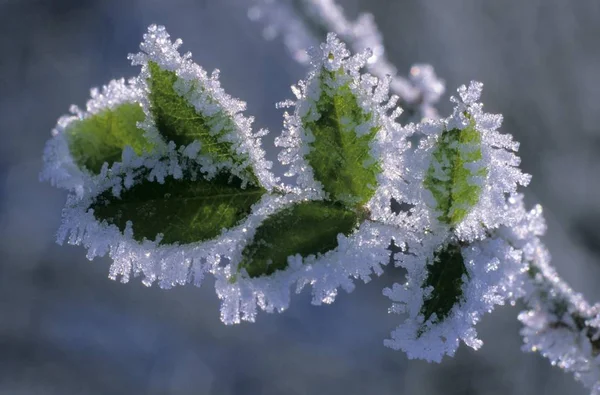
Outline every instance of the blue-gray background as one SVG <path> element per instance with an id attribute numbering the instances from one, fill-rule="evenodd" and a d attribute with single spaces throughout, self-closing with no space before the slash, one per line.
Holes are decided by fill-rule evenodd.
<path id="1" fill-rule="evenodd" d="M 388 300 L 381 296 L 382 287 L 391 284 L 390 276 L 360 286 L 352 295 L 342 294 L 333 306 L 311 307 L 306 293 L 296 297 L 290 310 L 278 315 L 261 314 L 257 323 L 225 328 L 218 320 L 218 301 L 208 281 L 203 288 L 185 287 L 169 291 L 143 287 L 138 280 L 126 285 L 107 280 L 108 259 L 87 262 L 83 248 L 55 246 L 54 239 L 66 193 L 37 182 L 43 145 L 58 116 L 66 112 L 71 103 L 85 104 L 89 89 L 116 77 L 135 75 L 125 55 L 135 51 L 148 24 L 163 23 L 205 69 L 221 68 L 224 88 L 230 93 L 248 102 L 249 113 L 258 117 L 255 125 L 279 133 L 282 116 L 273 103 L 290 96 L 289 85 L 303 77 L 304 70 L 287 56 L 280 40 L 263 41 L 260 27 L 248 21 L 244 0 L 0 0 L 0 394 L 531 394 L 586 394 L 580 385 L 538 355 L 521 353 L 516 316 L 520 307 L 505 307 L 485 318 L 478 328 L 486 345 L 477 353 L 462 346 L 455 357 L 439 365 L 407 360 L 403 354 L 384 348 L 381 343 L 400 317 L 387 315 Z M 504 131 L 512 133 L 522 144 L 523 169 L 535 176 L 527 191 L 528 203 L 542 202 L 550 228 L 546 240 L 560 274 L 591 300 L 600 300 L 599 170 L 600 128 L 600 1 L 596 0 L 508 0 L 504 1 L 448 0 L 344 0 L 350 15 L 360 10 L 372 10 L 384 35 L 390 59 L 403 71 L 416 62 L 430 62 L 447 82 L 449 92 L 472 79 L 483 80 L 486 109 L 505 114 Z M 448 112 L 447 94 L 440 108 Z M 274 159 L 271 139 L 266 142 Z"/>

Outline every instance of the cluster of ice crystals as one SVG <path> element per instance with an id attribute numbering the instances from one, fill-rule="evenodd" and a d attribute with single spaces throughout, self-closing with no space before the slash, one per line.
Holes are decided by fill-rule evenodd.
<path id="1" fill-rule="evenodd" d="M 284 22 L 272 27 L 286 31 L 285 40 L 295 53 L 310 44 L 309 56 L 297 58 L 312 65 L 307 79 L 292 88 L 297 100 L 280 103 L 281 107 L 294 107 L 293 114 L 284 114 L 284 130 L 275 144 L 283 148 L 278 160 L 289 167 L 288 176 L 297 176 L 296 185 L 278 184 L 259 142 L 266 131 L 252 132 L 252 118 L 242 115 L 246 104 L 226 94 L 220 86 L 218 70 L 209 75 L 191 60 L 191 54 L 179 55 L 180 39 L 173 43 L 163 27 L 151 25 L 138 54 L 130 55 L 133 64 L 143 66 L 140 76 L 131 80 L 115 80 L 100 89 L 93 89 L 85 110 L 72 106 L 71 114 L 60 118 L 44 151 L 44 168 L 40 177 L 69 192 L 57 241 L 86 246 L 88 259 L 108 254 L 113 260 L 108 277 L 126 282 L 140 275 L 145 286 L 157 283 L 162 289 L 189 283 L 199 285 L 207 273 L 214 275 L 217 295 L 222 300 L 221 319 L 227 325 L 256 319 L 257 311 L 280 312 L 289 306 L 292 289 L 299 293 L 306 285 L 312 286 L 313 304 L 333 303 L 340 288 L 352 292 L 355 280 L 369 281 L 388 261 L 391 241 L 403 249 L 395 264 L 406 269 L 406 280 L 383 291 L 393 302 L 390 312 L 404 315 L 404 320 L 384 343 L 391 348 L 403 350 L 410 357 L 440 362 L 444 355 L 453 356 L 461 341 L 477 350 L 482 344 L 474 327 L 484 314 L 509 301 L 524 298 L 529 309 L 519 314 L 526 351 L 538 351 L 600 395 L 600 305 L 592 305 L 562 281 L 550 264 L 549 253 L 538 238 L 546 231 L 541 206 L 527 212 L 516 187 L 528 184 L 530 177 L 519 170 L 518 145 L 511 136 L 497 132 L 503 117 L 483 112 L 480 99 L 482 84 L 475 82 L 459 88 L 452 116 L 439 120 L 432 107 L 445 89 L 429 65 L 415 65 L 411 70 L 410 83 L 398 77 L 384 56 L 381 38 L 368 14 L 351 23 L 333 0 L 258 1 L 250 13 L 253 18 Z M 368 149 L 381 168 L 374 194 L 363 208 L 369 215 L 351 235 L 337 235 L 337 247 L 322 254 L 287 257 L 288 266 L 268 276 L 252 277 L 240 266 L 244 249 L 252 242 L 259 226 L 272 215 L 297 203 L 329 199 L 305 158 L 315 137 L 302 123 L 320 119 L 316 103 L 324 90 L 331 91 L 348 86 L 368 120 L 351 127 L 358 137 L 376 128 L 377 132 Z M 133 224 L 129 221 L 123 231 L 113 224 L 97 220 L 91 207 L 99 195 L 108 191 L 116 198 L 141 182 L 164 183 L 166 178 L 196 180 L 201 177 L 209 180 L 222 170 L 238 176 L 246 183 L 257 182 L 247 175 L 250 167 L 266 192 L 241 222 L 211 240 L 186 244 L 161 245 L 162 235 L 140 242 L 133 237 Z M 97 175 L 77 165 L 71 154 L 65 131 L 75 123 L 126 103 L 140 104 L 146 119 L 137 125 L 153 145 L 151 152 L 136 153 L 132 147 L 124 147 L 120 161 L 103 165 Z M 207 120 L 207 125 L 233 147 L 233 153 L 246 160 L 217 159 L 203 154 L 201 141 L 179 146 L 161 137 L 150 107 L 150 62 L 177 75 L 174 91 Z M 429 168 L 438 180 L 449 181 L 439 161 L 450 161 L 443 155 L 433 161 L 432 155 L 444 131 L 464 129 L 473 125 L 481 140 L 458 146 L 462 154 L 481 150 L 481 159 L 462 162 L 471 175 L 467 184 L 480 187 L 477 201 L 457 223 L 441 222 L 435 197 L 423 184 Z M 430 118 L 401 128 L 396 120 L 401 113 L 397 100 L 420 106 L 420 114 Z M 317 47 L 315 25 L 338 33 L 328 33 L 326 42 Z M 407 140 L 412 135 L 423 136 L 417 148 L 412 150 Z M 392 200 L 407 204 L 411 208 L 392 212 Z M 446 296 L 444 309 L 427 302 Z M 340 38 L 359 53 L 352 56 Z M 360 73 L 364 66 L 378 77 Z M 390 89 L 400 95 L 389 97 Z"/>
<path id="2" fill-rule="evenodd" d="M 65 132 L 75 122 L 86 119 L 108 109 L 113 109 L 124 103 L 139 103 L 143 93 L 136 84 L 134 80 L 127 82 L 123 79 L 111 81 L 100 89 L 96 88 L 91 89 L 91 96 L 86 105 L 86 111 L 74 105 L 70 109 L 71 114 L 60 117 L 56 126 L 52 131 L 52 137 L 45 146 L 43 158 L 44 162 L 44 167 L 40 175 L 40 179 L 46 181 L 57 187 L 66 189 L 80 197 L 90 189 L 94 189 L 96 184 L 103 179 L 103 175 L 96 176 L 85 170 L 80 169 L 74 161 L 69 150 L 69 146 Z"/>
<path id="3" fill-rule="evenodd" d="M 550 255 L 538 237 L 544 233 L 545 227 L 541 207 L 538 206 L 528 213 L 524 212 L 522 201 L 512 201 L 511 209 L 521 213 L 519 222 L 513 228 L 503 228 L 498 231 L 513 245 L 522 250 L 524 260 L 530 267 L 524 279 L 526 284 L 521 290 L 528 309 L 520 313 L 518 318 L 524 326 L 521 331 L 524 340 L 523 351 L 530 352 L 539 352 L 550 361 L 552 365 L 573 373 L 576 379 L 580 381 L 595 394 L 600 394 L 600 305 L 590 305 L 581 294 L 577 293 L 561 279 L 550 263 Z"/>
<path id="4" fill-rule="evenodd" d="M 409 79 L 399 76 L 396 69 L 386 57 L 382 37 L 371 14 L 363 13 L 354 21 L 349 20 L 344 13 L 343 8 L 333 0 L 254 0 L 248 12 L 250 19 L 263 22 L 267 26 L 263 32 L 267 39 L 271 39 L 281 33 L 285 44 L 295 60 L 306 65 L 312 60 L 305 53 L 305 48 L 316 47 L 324 40 L 327 32 L 333 32 L 356 53 L 362 52 L 367 49 L 371 51 L 365 66 L 370 73 L 381 79 L 391 76 L 391 90 L 399 96 L 405 107 L 418 112 L 420 117 L 437 118 L 437 113 L 434 106 L 444 92 L 444 82 L 436 76 L 431 66 L 419 64 L 411 68 Z"/>
<path id="5" fill-rule="evenodd" d="M 394 284 L 392 288 L 384 288 L 384 294 L 394 302 L 389 312 L 404 314 L 407 319 L 391 333 L 391 339 L 385 340 L 384 344 L 390 348 L 403 350 L 409 358 L 424 359 L 428 361 L 440 362 L 444 355 L 453 356 L 461 341 L 477 350 L 483 343 L 478 337 L 474 327 L 484 314 L 492 311 L 496 305 L 503 305 L 507 299 L 514 299 L 515 284 L 522 275 L 525 266 L 521 258 L 521 252 L 510 246 L 505 240 L 496 237 L 472 243 L 460 248 L 466 272 L 462 277 L 462 293 L 446 317 L 442 319 L 434 314 L 428 319 L 423 315 L 423 306 L 436 290 L 423 286 L 429 273 L 424 263 L 433 261 L 435 252 L 440 246 L 454 241 L 443 240 L 440 236 L 431 235 L 423 238 L 419 243 L 409 243 L 411 247 L 401 264 L 407 271 L 405 284 Z"/>
<path id="6" fill-rule="evenodd" d="M 157 129 L 150 109 L 148 80 L 151 76 L 148 62 L 155 62 L 161 69 L 174 72 L 178 78 L 174 86 L 175 91 L 186 99 L 187 103 L 195 108 L 196 112 L 206 117 L 208 124 L 215 134 L 226 130 L 220 141 L 231 143 L 236 154 L 247 158 L 247 160 L 235 162 L 231 160 L 217 160 L 207 155 L 197 154 L 196 160 L 201 166 L 201 171 L 211 178 L 224 169 L 239 177 L 246 182 L 250 182 L 246 169 L 251 166 L 261 185 L 270 191 L 278 182 L 270 170 L 272 163 L 265 159 L 265 153 L 261 146 L 261 138 L 267 131 L 261 130 L 255 133 L 252 130 L 253 117 L 245 117 L 242 113 L 246 108 L 246 103 L 228 95 L 220 85 L 218 69 L 209 75 L 202 67 L 192 61 L 190 51 L 181 56 L 178 49 L 183 42 L 179 39 L 171 42 L 170 37 L 163 26 L 151 25 L 144 36 L 144 40 L 140 46 L 141 52 L 129 56 L 133 65 L 142 65 L 142 70 L 137 82 L 145 93 L 140 99 L 147 117 L 141 126 L 146 132 L 147 138 L 168 150 L 168 143 L 166 147 Z M 196 150 L 201 150 L 199 145 Z"/>
<path id="7" fill-rule="evenodd" d="M 486 237 L 486 232 L 502 225 L 510 226 L 516 219 L 506 207 L 506 195 L 515 194 L 519 185 L 526 186 L 530 180 L 530 176 L 521 172 L 519 168 L 520 159 L 516 154 L 518 143 L 514 142 L 511 135 L 502 134 L 497 131 L 502 121 L 502 116 L 483 112 L 482 104 L 478 102 L 481 93 L 482 83 L 471 82 L 469 87 L 462 86 L 458 89 L 459 97 L 450 98 L 455 104 L 453 114 L 447 118 L 438 120 L 426 120 L 417 125 L 410 125 L 406 127 L 424 137 L 416 150 L 406 154 L 405 162 L 411 164 L 404 178 L 406 183 L 397 199 L 415 206 L 414 211 L 418 216 L 422 228 L 437 232 L 443 231 L 444 225 L 437 220 L 439 213 L 436 208 L 438 204 L 429 190 L 423 186 L 428 169 L 434 161 L 432 155 L 443 132 L 454 129 L 464 130 L 473 121 L 482 141 L 477 148 L 467 144 L 459 148 L 465 150 L 480 148 L 482 159 L 465 165 L 473 174 L 468 183 L 481 187 L 477 203 L 469 209 L 468 214 L 451 230 L 459 240 L 468 242 Z M 474 174 L 481 169 L 485 169 L 485 175 Z"/>

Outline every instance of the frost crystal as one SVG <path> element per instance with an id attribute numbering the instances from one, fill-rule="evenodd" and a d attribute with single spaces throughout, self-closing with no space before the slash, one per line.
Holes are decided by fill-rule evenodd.
<path id="1" fill-rule="evenodd" d="M 464 86 L 459 88 L 459 98 L 451 98 L 455 105 L 453 113 L 450 117 L 436 121 L 427 120 L 417 125 L 408 125 L 408 129 L 424 136 L 416 150 L 407 154 L 406 162 L 410 163 L 411 167 L 405 178 L 407 182 L 403 187 L 398 200 L 415 206 L 414 210 L 420 222 L 417 226 L 436 232 L 443 232 L 446 226 L 462 241 L 471 241 L 486 237 L 486 232 L 501 225 L 509 226 L 515 220 L 505 208 L 506 195 L 515 193 L 519 185 L 528 185 L 531 176 L 522 173 L 518 167 L 520 160 L 515 153 L 518 149 L 518 143 L 514 142 L 511 135 L 497 132 L 502 120 L 500 115 L 484 113 L 479 100 L 482 84 L 473 81 L 468 88 Z"/>
<path id="2" fill-rule="evenodd" d="M 524 213 L 521 201 L 512 203 L 512 210 L 521 212 L 521 220 L 513 229 L 503 229 L 504 236 L 514 245 L 523 250 L 524 260 L 529 266 L 523 291 L 528 310 L 521 312 L 518 317 L 524 326 L 521 332 L 524 340 L 523 351 L 540 353 L 550 360 L 551 364 L 574 374 L 575 378 L 580 381 L 595 394 L 600 394 L 600 305 L 590 305 L 581 294 L 575 292 L 562 280 L 550 265 L 550 255 L 538 237 L 544 233 L 545 227 L 541 207 L 537 207 L 529 213 Z"/>
<path id="3" fill-rule="evenodd" d="M 452 98 L 455 106 L 452 116 L 437 121 L 426 120 L 419 124 L 406 126 L 408 133 L 413 132 L 423 136 L 417 148 L 406 153 L 405 163 L 410 163 L 394 198 L 411 206 L 410 211 L 401 213 L 395 218 L 400 227 L 410 230 L 404 234 L 402 254 L 397 255 L 397 265 L 407 269 L 405 284 L 397 284 L 383 292 L 395 303 L 389 311 L 406 315 L 405 322 L 395 330 L 385 344 L 390 347 L 404 350 L 410 358 L 418 358 L 439 362 L 444 355 L 454 355 L 460 341 L 475 349 L 481 346 L 474 327 L 484 313 L 492 311 L 495 305 L 500 305 L 519 296 L 523 273 L 526 267 L 521 251 L 501 235 L 522 220 L 523 214 L 510 208 L 510 201 L 518 199 L 517 194 L 507 200 L 506 196 L 515 194 L 518 185 L 526 185 L 530 178 L 518 169 L 519 159 L 515 154 L 518 145 L 512 141 L 511 136 L 498 133 L 496 129 L 500 126 L 502 116 L 483 113 L 479 99 L 482 85 L 473 81 L 468 88 L 464 86 L 459 88 L 459 98 Z"/>
<path id="4" fill-rule="evenodd" d="M 70 107 L 71 114 L 60 117 L 56 126 L 52 131 L 52 138 L 46 145 L 43 158 L 45 165 L 40 176 L 41 180 L 47 180 L 57 187 L 64 188 L 81 196 L 89 189 L 94 187 L 103 176 L 99 176 L 93 173 L 88 169 L 82 168 L 77 164 L 70 151 L 69 131 L 84 121 L 104 112 L 113 110 L 122 105 L 127 104 L 138 105 L 142 96 L 142 92 L 133 80 L 126 83 L 124 79 L 112 81 L 100 89 L 95 88 L 91 90 L 91 99 L 87 102 L 85 111 L 75 106 Z M 97 147 L 91 147 L 91 149 L 99 149 Z"/>
<path id="5" fill-rule="evenodd" d="M 395 302 L 389 312 L 408 315 L 403 324 L 393 331 L 391 339 L 384 342 L 386 346 L 405 351 L 410 359 L 416 358 L 439 362 L 444 355 L 453 356 L 461 340 L 469 346 L 477 350 L 483 343 L 478 338 L 474 326 L 484 313 L 492 311 L 496 305 L 503 305 L 506 299 L 513 296 L 515 278 L 522 273 L 524 266 L 521 257 L 521 252 L 513 248 L 505 241 L 500 238 L 491 238 L 473 243 L 467 246 L 461 246 L 454 241 L 447 241 L 440 247 L 436 247 L 439 241 L 432 236 L 421 242 L 418 249 L 415 244 L 409 244 L 414 247 L 408 250 L 407 257 L 402 258 L 402 266 L 407 269 L 407 280 L 405 284 L 396 284 L 390 289 L 385 289 L 383 293 Z"/>
<path id="6" fill-rule="evenodd" d="M 419 64 L 412 66 L 408 80 L 399 76 L 396 69 L 386 57 L 382 38 L 371 14 L 363 13 L 354 21 L 349 20 L 345 15 L 341 6 L 333 0 L 254 0 L 248 12 L 250 19 L 263 22 L 267 25 L 264 31 L 265 38 L 270 39 L 281 33 L 285 44 L 295 60 L 306 65 L 310 62 L 310 57 L 306 55 L 305 48 L 315 47 L 326 38 L 327 32 L 333 32 L 357 54 L 369 49 L 370 53 L 366 67 L 369 72 L 382 80 L 390 77 L 391 90 L 399 97 L 405 107 L 417 112 L 420 118 L 438 118 L 434 105 L 445 91 L 444 82 L 436 76 L 431 66 Z"/>

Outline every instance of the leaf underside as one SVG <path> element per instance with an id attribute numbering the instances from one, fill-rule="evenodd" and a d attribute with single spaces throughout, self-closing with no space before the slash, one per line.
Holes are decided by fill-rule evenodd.
<path id="1" fill-rule="evenodd" d="M 369 145 L 376 135 L 378 128 L 374 127 L 361 136 L 356 136 L 356 127 L 369 121 L 373 115 L 364 111 L 357 102 L 356 97 L 347 84 L 339 87 L 334 91 L 325 84 L 324 79 L 329 78 L 335 79 L 335 73 L 323 70 L 321 74 L 321 94 L 316 104 L 316 108 L 319 118 L 315 121 L 308 121 L 305 117 L 302 121 L 304 128 L 312 133 L 315 139 L 310 145 L 311 149 L 306 158 L 309 164 L 313 167 L 315 178 L 322 183 L 324 190 L 329 193 L 331 200 L 343 202 L 351 207 L 366 203 L 373 196 L 377 183 L 377 176 L 380 171 L 380 166 L 371 156 Z"/>
<path id="2" fill-rule="evenodd" d="M 176 91 L 174 86 L 178 79 L 175 72 L 163 69 L 156 62 L 149 62 L 150 77 L 148 81 L 150 89 L 149 96 L 150 110 L 160 135 L 168 142 L 173 141 L 177 146 L 188 145 L 196 140 L 201 143 L 201 154 L 209 156 L 218 162 L 229 161 L 233 163 L 240 164 L 247 160 L 247 156 L 235 152 L 230 141 L 225 140 L 228 134 L 235 133 L 236 127 L 231 116 L 221 111 L 209 116 L 200 113 L 189 103 L 188 99 Z M 251 167 L 247 167 L 246 171 L 251 180 L 258 186 L 257 179 Z M 205 98 L 210 102 L 210 98 Z"/>
<path id="3" fill-rule="evenodd" d="M 242 181 L 236 177 L 231 177 L 227 174 L 221 174 L 209 181 L 204 179 L 192 180 L 177 180 L 171 177 L 166 178 L 163 184 L 146 180 L 121 193 L 120 198 L 113 196 L 110 190 L 101 194 L 91 206 L 97 219 L 117 226 L 122 232 L 125 228 L 127 221 L 132 221 L 133 236 L 137 241 L 155 240 L 159 233 L 163 235 L 160 244 L 184 244 L 208 240 L 219 236 L 224 228 L 230 228 L 238 224 L 250 213 L 252 205 L 258 201 L 265 192 L 262 188 L 247 185 L 245 189 L 241 188 Z"/>
<path id="4" fill-rule="evenodd" d="M 137 103 L 124 103 L 112 109 L 106 109 L 85 119 L 75 121 L 65 130 L 65 134 L 71 155 L 74 161 L 80 168 L 84 168 L 95 174 L 99 174 L 105 161 L 110 165 L 121 160 L 123 148 L 130 145 L 137 154 L 152 150 L 152 145 L 145 139 L 143 130 L 137 128 L 136 123 L 143 121 L 145 116 L 141 106 Z"/>
<path id="5" fill-rule="evenodd" d="M 431 191 L 437 203 L 437 208 L 441 213 L 437 220 L 450 225 L 455 225 L 462 221 L 479 200 L 482 186 L 474 184 L 473 178 L 487 176 L 487 170 L 484 166 L 476 171 L 467 168 L 466 166 L 482 159 L 481 144 L 481 135 L 475 128 L 475 122 L 471 121 L 470 125 L 463 130 L 455 129 L 443 132 L 433 153 L 432 163 L 428 169 L 424 182 L 424 186 Z M 436 165 L 442 169 L 443 177 L 439 175 Z"/>
<path id="6" fill-rule="evenodd" d="M 309 201 L 295 204 L 270 216 L 258 227 L 253 240 L 243 251 L 243 259 L 239 267 L 246 269 L 250 277 L 257 277 L 271 274 L 278 270 L 284 270 L 288 265 L 287 257 L 298 254 L 303 257 L 321 254 L 336 248 L 338 244 L 337 239 L 338 234 L 350 235 L 357 227 L 359 219 L 355 213 L 338 204 L 320 201 Z"/>
<path id="7" fill-rule="evenodd" d="M 433 290 L 429 298 L 425 300 L 420 312 L 424 317 L 424 322 L 427 322 L 435 313 L 436 317 L 434 323 L 443 321 L 448 316 L 454 305 L 462 301 L 463 292 L 462 288 L 463 284 L 463 275 L 468 275 L 462 254 L 460 246 L 455 244 L 449 244 L 434 254 L 433 263 L 427 262 L 427 277 L 422 285 L 423 288 L 431 286 Z M 425 328 L 421 328 L 420 335 L 424 332 Z"/>

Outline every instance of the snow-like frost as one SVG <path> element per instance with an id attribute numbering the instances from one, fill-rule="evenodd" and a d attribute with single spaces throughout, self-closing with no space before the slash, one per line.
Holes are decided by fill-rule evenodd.
<path id="1" fill-rule="evenodd" d="M 514 227 L 501 229 L 503 236 L 518 248 L 522 249 L 524 260 L 529 266 L 528 274 L 525 279 L 526 283 L 522 291 L 528 309 L 520 313 L 518 318 L 524 326 L 521 331 L 524 340 L 523 351 L 530 352 L 539 352 L 550 360 L 551 364 L 574 374 L 575 378 L 591 390 L 593 395 L 600 394 L 600 305 L 590 305 L 581 294 L 577 293 L 560 278 L 550 263 L 550 254 L 538 238 L 544 233 L 546 227 L 542 214 L 541 206 L 537 206 L 529 212 L 525 212 L 522 201 L 514 201 L 511 210 L 518 212 L 521 219 Z"/>
<path id="2" fill-rule="evenodd" d="M 405 351 L 408 357 L 440 362 L 444 355 L 453 356 L 461 341 L 477 350 L 483 343 L 478 337 L 474 327 L 484 314 L 492 311 L 496 305 L 503 305 L 507 299 L 514 300 L 515 289 L 525 267 L 521 257 L 521 252 L 515 249 L 502 239 L 494 237 L 472 243 L 460 248 L 467 274 L 463 275 L 462 294 L 445 318 L 440 321 L 434 314 L 426 321 L 422 313 L 424 301 L 431 297 L 432 289 L 422 288 L 428 274 L 425 262 L 434 260 L 434 252 L 443 246 L 457 241 L 445 240 L 438 236 L 431 235 L 421 239 L 420 243 L 408 242 L 409 248 L 399 264 L 407 270 L 406 280 L 404 284 L 394 284 L 392 288 L 384 288 L 384 294 L 394 302 L 390 312 L 407 315 L 405 321 L 391 333 L 391 339 L 385 340 L 384 344 L 389 347 Z"/>
<path id="3" fill-rule="evenodd" d="M 264 34 L 267 39 L 273 38 L 279 34 L 283 35 L 283 41 L 294 59 L 303 64 L 309 64 L 311 59 L 305 52 L 306 48 L 317 47 L 325 38 L 327 32 L 333 32 L 357 54 L 369 49 L 370 53 L 366 66 L 368 72 L 381 79 L 390 78 L 391 90 L 399 96 L 404 106 L 417 111 L 419 118 L 438 118 L 437 112 L 434 106 L 445 91 L 444 82 L 438 78 L 430 65 L 419 64 L 412 66 L 408 79 L 400 76 L 395 68 L 386 57 L 382 37 L 376 26 L 373 15 L 366 13 L 360 14 L 355 21 L 349 20 L 344 13 L 343 8 L 333 0 L 254 0 L 248 12 L 250 19 L 266 23 Z"/>
<path id="4" fill-rule="evenodd" d="M 380 275 L 384 272 L 382 268 L 389 260 L 389 253 L 387 249 L 392 241 L 397 235 L 397 230 L 393 227 L 366 221 L 353 233 L 347 237 L 342 234 L 338 234 L 338 247 L 323 254 L 302 257 L 298 255 L 288 257 L 288 267 L 284 270 L 279 270 L 270 275 L 252 278 L 242 275 L 237 275 L 235 281 L 228 281 L 237 271 L 236 266 L 216 267 L 212 270 L 216 278 L 215 286 L 219 297 L 222 301 L 221 320 L 227 324 L 236 324 L 242 320 L 254 322 L 259 308 L 267 312 L 282 312 L 289 306 L 291 293 L 293 289 L 298 293 L 307 285 L 312 286 L 313 304 L 330 304 L 336 299 L 339 287 L 350 293 L 354 288 L 354 280 L 359 279 L 366 283 L 374 275 Z"/>
<path id="5" fill-rule="evenodd" d="M 267 22 L 266 36 L 283 32 L 285 43 L 300 63 L 310 63 L 309 77 L 291 88 L 297 100 L 281 102 L 279 107 L 293 107 L 293 113 L 284 115 L 284 130 L 275 145 L 283 148 L 278 159 L 289 168 L 287 176 L 296 176 L 296 185 L 279 184 L 260 144 L 266 130 L 252 131 L 253 118 L 244 116 L 245 103 L 226 94 L 220 85 L 218 69 L 210 75 L 191 60 L 191 53 L 179 54 L 180 39 L 173 42 L 163 26 L 150 26 L 138 53 L 130 55 L 133 64 L 143 66 L 138 78 L 114 80 L 99 89 L 92 89 L 85 111 L 73 105 L 69 114 L 60 118 L 44 151 L 44 167 L 39 177 L 69 192 L 57 241 L 86 246 L 88 259 L 108 254 L 113 260 L 108 277 L 126 282 L 140 275 L 145 286 L 157 283 L 162 289 L 189 283 L 199 286 L 207 273 L 214 275 L 217 295 L 222 300 L 221 319 L 226 324 L 255 320 L 259 309 L 277 313 L 288 308 L 292 292 L 311 285 L 314 304 L 333 303 L 340 289 L 352 292 L 355 280 L 369 281 L 389 260 L 391 241 L 402 248 L 395 263 L 406 270 L 406 280 L 382 291 L 393 303 L 389 312 L 404 315 L 404 320 L 383 343 L 412 357 L 439 362 L 446 355 L 452 356 L 461 342 L 477 350 L 483 344 L 474 328 L 483 315 L 496 307 L 523 297 L 528 309 L 520 314 L 525 351 L 538 351 L 559 367 L 571 373 L 595 394 L 600 395 L 600 304 L 592 305 L 562 281 L 550 264 L 550 256 L 540 239 L 546 229 L 540 205 L 527 213 L 517 187 L 528 184 L 530 177 L 519 170 L 518 145 L 510 135 L 497 132 L 503 117 L 485 113 L 479 100 L 483 84 L 476 82 L 459 88 L 452 115 L 440 120 L 433 106 L 444 92 L 444 84 L 429 65 L 413 65 L 408 80 L 398 76 L 395 69 L 386 59 L 382 39 L 370 14 L 361 14 L 356 21 L 349 21 L 334 0 L 255 0 L 248 16 Z M 373 196 L 358 211 L 367 218 L 350 235 L 337 234 L 337 248 L 314 256 L 289 255 L 287 269 L 253 278 L 240 265 L 245 248 L 252 242 L 258 227 L 270 216 L 299 202 L 329 200 L 306 158 L 316 137 L 303 127 L 303 120 L 316 121 L 321 115 L 316 105 L 322 89 L 333 90 L 347 85 L 369 120 L 352 127 L 357 137 L 378 128 L 368 152 L 381 168 Z M 122 232 L 116 225 L 97 220 L 92 208 L 99 195 L 109 192 L 117 199 L 127 190 L 143 182 L 164 183 L 167 177 L 192 181 L 201 177 L 210 180 L 223 170 L 242 179 L 242 186 L 257 183 L 267 191 L 240 223 L 211 240 L 185 244 L 161 245 L 162 234 L 141 242 L 133 238 L 133 224 L 129 221 Z M 151 144 L 151 153 L 124 146 L 120 162 L 104 163 L 97 175 L 76 164 L 70 150 L 67 132 L 74 124 L 126 103 L 140 104 L 146 118 L 137 125 Z M 205 120 L 213 133 L 232 146 L 232 160 L 203 154 L 200 140 L 179 146 L 163 138 L 158 129 L 150 107 L 150 61 L 177 76 L 172 89 Z M 441 218 L 435 196 L 424 184 L 428 174 L 436 181 L 460 180 L 462 185 L 450 185 L 458 191 L 466 184 L 478 190 L 476 203 L 457 203 L 468 212 L 455 221 Z M 431 159 L 444 132 L 473 126 L 481 139 L 464 134 L 466 142 L 445 141 L 468 173 L 452 178 L 447 174 L 447 154 Z M 419 123 L 400 127 L 398 100 L 423 120 Z M 428 301 L 445 293 L 453 304 L 432 308 Z M 393 213 L 392 200 L 409 205 Z M 450 273 L 431 264 L 445 265 L 440 256 L 448 260 Z M 440 288 L 445 273 L 453 282 Z M 420 139 L 414 150 L 408 141 Z M 478 159 L 463 159 L 473 152 Z M 374 75 L 361 74 L 362 67 Z M 353 120 L 341 120 L 344 127 Z M 346 46 L 358 53 L 352 56 Z"/>
<path id="6" fill-rule="evenodd" d="M 140 103 L 143 93 L 134 80 L 126 82 L 122 79 L 111 81 L 100 89 L 96 88 L 91 89 L 90 93 L 91 97 L 86 104 L 86 110 L 81 109 L 74 104 L 70 109 L 71 114 L 60 117 L 56 126 L 52 131 L 52 137 L 46 144 L 43 157 L 44 167 L 40 175 L 40 180 L 49 181 L 54 186 L 72 191 L 81 196 L 103 179 L 106 175 L 95 175 L 85 169 L 80 169 L 74 161 L 70 151 L 65 131 L 76 122 L 89 118 L 108 109 L 113 109 L 124 103 Z"/>
<path id="7" fill-rule="evenodd" d="M 482 83 L 471 82 L 468 88 L 463 85 L 458 89 L 459 97 L 450 98 L 455 104 L 452 116 L 439 120 L 426 120 L 416 125 L 407 125 L 407 129 L 424 136 L 416 150 L 407 153 L 404 162 L 410 163 L 410 167 L 404 176 L 405 184 L 403 184 L 399 195 L 395 197 L 400 201 L 414 205 L 414 210 L 420 222 L 418 226 L 436 233 L 444 231 L 445 225 L 436 220 L 440 213 L 436 208 L 438 204 L 429 189 L 422 187 L 429 167 L 432 163 L 432 154 L 440 137 L 445 130 L 464 129 L 473 121 L 481 139 L 480 149 L 482 158 L 476 162 L 468 164 L 473 175 L 478 169 L 486 169 L 486 174 L 473 177 L 468 183 L 481 186 L 477 203 L 469 210 L 467 215 L 451 230 L 459 240 L 468 242 L 486 237 L 486 232 L 502 225 L 510 226 L 517 218 L 506 207 L 506 196 L 516 193 L 519 185 L 526 186 L 530 180 L 530 176 L 519 169 L 520 159 L 516 154 L 519 145 L 512 140 L 512 135 L 497 132 L 502 122 L 502 116 L 483 112 L 483 105 L 478 101 L 481 95 Z M 416 226 L 413 218 L 411 226 Z"/>

